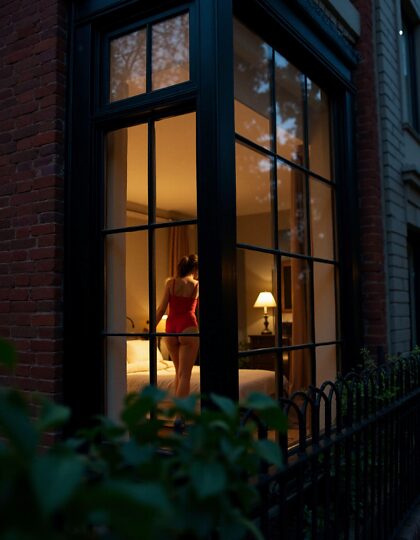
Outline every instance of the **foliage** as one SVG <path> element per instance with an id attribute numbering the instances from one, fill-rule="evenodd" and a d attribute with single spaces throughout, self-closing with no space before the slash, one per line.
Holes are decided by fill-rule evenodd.
<path id="1" fill-rule="evenodd" d="M 46 540 L 75 539 L 133 539 L 150 540 L 219 538 L 233 540 L 243 538 L 250 533 L 256 538 L 262 537 L 249 516 L 258 499 L 258 489 L 249 477 L 258 473 L 262 460 L 281 467 L 281 456 L 277 445 L 269 441 L 258 441 L 255 436 L 256 424 L 241 425 L 241 407 L 227 398 L 211 394 L 208 408 L 197 413 L 197 396 L 192 396 L 166 407 L 161 403 L 165 394 L 149 386 L 142 393 L 127 396 L 120 424 L 101 416 L 93 428 L 80 433 L 73 438 L 59 441 L 47 449 L 39 451 L 43 434 L 64 425 L 71 413 L 67 408 L 38 397 L 40 412 L 37 419 L 31 419 L 26 401 L 18 391 L 4 388 L 0 394 L 0 539 L 11 540 L 41 539 Z M 283 431 L 286 426 L 283 414 L 273 400 L 264 395 L 252 394 L 241 406 L 253 410 L 268 427 Z M 180 434 L 163 427 L 181 415 L 187 424 L 186 433 Z M 5 364 L 14 364 L 8 355 Z"/>

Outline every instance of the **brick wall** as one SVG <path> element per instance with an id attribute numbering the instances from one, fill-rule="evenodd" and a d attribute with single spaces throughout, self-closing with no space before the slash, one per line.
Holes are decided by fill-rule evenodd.
<path id="1" fill-rule="evenodd" d="M 379 346 L 387 346 L 387 324 L 386 315 L 387 311 L 386 292 L 383 214 L 377 104 L 377 93 L 375 75 L 375 56 L 373 11 L 372 0 L 355 0 L 354 4 L 360 12 L 361 22 L 361 35 L 357 45 L 361 60 L 355 72 L 354 81 L 357 88 L 356 103 L 356 134 L 357 170 L 360 216 L 360 245 L 363 334 L 364 345 L 375 350 Z"/>
<path id="2" fill-rule="evenodd" d="M 0 104 L 0 334 L 14 342 L 18 352 L 19 362 L 13 383 L 25 390 L 35 390 L 59 399 L 61 395 L 62 354 L 63 230 L 64 184 L 64 140 L 66 57 L 66 9 L 64 0 L 3 0 L 0 4 Z M 2 374 L 0 386 L 12 382 Z"/>

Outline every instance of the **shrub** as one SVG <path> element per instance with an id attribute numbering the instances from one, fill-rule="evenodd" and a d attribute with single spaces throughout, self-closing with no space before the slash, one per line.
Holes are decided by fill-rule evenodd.
<path id="1" fill-rule="evenodd" d="M 249 515 L 259 498 L 256 484 L 249 479 L 259 472 L 262 461 L 281 467 L 281 455 L 275 442 L 257 440 L 255 436 L 256 427 L 254 423 L 241 424 L 241 409 L 252 409 L 267 426 L 282 431 L 286 429 L 285 418 L 275 402 L 265 395 L 255 394 L 239 405 L 226 398 L 214 395 L 209 396 L 209 407 L 197 413 L 197 396 L 175 401 L 173 405 L 164 407 L 162 403 L 163 393 L 149 386 L 141 393 L 127 396 L 120 423 L 115 423 L 104 417 L 97 418 L 96 426 L 41 451 L 40 444 L 44 432 L 62 427 L 71 415 L 69 409 L 38 397 L 40 412 L 37 419 L 31 419 L 26 401 L 18 391 L 4 388 L 0 394 L 0 509 L 0 538 L 9 540 L 41 538 L 45 540 L 72 539 L 133 539 L 150 540 L 219 538 L 233 540 L 243 538 L 250 532 L 256 539 L 262 537 Z M 180 414 L 184 417 L 188 427 L 183 435 L 163 427 Z M 0 352 L 4 364 L 13 365 L 13 350 L 4 343 L 0 343 Z"/>

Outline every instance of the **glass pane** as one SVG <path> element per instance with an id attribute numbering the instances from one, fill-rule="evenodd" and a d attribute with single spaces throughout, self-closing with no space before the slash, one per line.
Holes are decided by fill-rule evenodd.
<path id="1" fill-rule="evenodd" d="M 283 273 L 290 266 L 291 292 L 291 309 L 287 309 L 283 315 L 283 322 L 288 324 L 288 327 L 283 329 L 290 335 L 289 339 L 292 345 L 301 345 L 312 341 L 311 328 L 310 288 L 310 268 L 308 262 L 302 259 L 293 258 L 287 259 L 282 257 L 282 265 Z"/>
<path id="2" fill-rule="evenodd" d="M 110 102 L 116 101 L 140 94 L 146 92 L 146 30 L 142 29 L 112 40 L 110 43 Z"/>
<path id="3" fill-rule="evenodd" d="M 273 236 L 272 201 L 270 189 L 272 165 L 272 160 L 261 153 L 255 151 L 237 142 L 236 147 L 236 195 L 237 217 L 237 241 L 254 245 L 269 247 L 273 247 Z"/>
<path id="4" fill-rule="evenodd" d="M 194 112 L 184 115 L 165 119 L 155 123 L 156 153 L 156 209 L 157 217 L 174 220 L 197 217 L 196 200 L 196 116 Z"/>
<path id="5" fill-rule="evenodd" d="M 307 254 L 308 248 L 306 218 L 306 180 L 304 174 L 278 161 L 277 170 L 278 212 L 279 242 L 279 246 L 282 250 L 294 253 Z"/>
<path id="6" fill-rule="evenodd" d="M 337 340 L 336 323 L 335 278 L 335 269 L 332 264 L 314 263 L 314 296 L 315 336 L 316 342 L 322 342 L 333 341 Z"/>
<path id="7" fill-rule="evenodd" d="M 331 178 L 330 132 L 329 104 L 327 94 L 311 81 L 307 78 L 308 112 L 309 153 L 309 168 L 313 171 L 329 179 Z"/>
<path id="8" fill-rule="evenodd" d="M 106 415 L 116 421 L 120 421 L 120 415 L 123 405 L 125 396 L 127 392 L 127 346 L 125 337 L 119 337 L 114 336 L 106 338 L 105 342 L 106 362 Z"/>
<path id="9" fill-rule="evenodd" d="M 186 81 L 190 80 L 189 67 L 189 18 L 187 13 L 164 21 L 152 27 L 152 89 L 155 90 L 177 84 Z"/>
<path id="10" fill-rule="evenodd" d="M 273 50 L 257 36 L 242 24 L 235 20 L 234 25 L 234 73 L 235 95 L 235 128 L 237 133 L 262 146 L 270 148 L 271 129 L 270 125 L 271 119 L 270 95 L 271 89 L 270 60 Z"/>
<path id="11" fill-rule="evenodd" d="M 304 144 L 303 111 L 304 79 L 302 74 L 282 56 L 276 52 L 275 55 L 275 84 L 276 106 L 276 129 L 277 153 L 291 161 L 304 165 Z"/>
<path id="12" fill-rule="evenodd" d="M 337 349 L 336 345 L 328 345 L 330 346 L 316 347 L 316 386 L 321 386 L 323 382 L 328 380 L 334 382 L 337 376 Z"/>
<path id="13" fill-rule="evenodd" d="M 309 385 L 313 382 L 311 378 L 311 353 L 310 349 L 300 349 L 296 350 L 288 351 L 288 359 L 284 360 L 285 374 L 287 376 L 288 382 L 289 396 L 294 392 L 302 390 L 306 391 Z"/>
<path id="14" fill-rule="evenodd" d="M 311 215 L 312 254 L 316 257 L 334 259 L 334 241 L 333 218 L 333 193 L 331 187 L 317 180 L 310 179 L 311 207 L 310 209 Z"/>
<path id="15" fill-rule="evenodd" d="M 178 265 L 183 257 L 197 253 L 197 227 L 193 225 L 185 226 L 173 226 L 156 230 L 155 236 L 156 242 L 156 301 L 157 305 L 162 304 L 164 297 L 166 283 L 168 279 L 178 276 Z M 157 332 L 166 332 L 166 317 L 163 317 L 157 327 Z M 166 311 L 166 316 L 169 312 L 169 305 Z M 196 315 L 198 315 L 198 306 L 197 304 Z"/>
<path id="16" fill-rule="evenodd" d="M 147 132 L 147 125 L 144 124 L 111 132 L 107 136 L 106 190 L 106 227 L 113 228 L 147 223 L 148 206 L 147 208 L 148 199 Z"/>
<path id="17" fill-rule="evenodd" d="M 275 261 L 273 255 L 249 250 L 237 249 L 237 277 L 239 350 L 244 350 L 271 347 L 275 345 L 277 308 L 278 300 L 277 296 L 275 270 Z"/>
<path id="18" fill-rule="evenodd" d="M 148 332 L 149 308 L 148 275 L 148 236 L 147 231 L 132 232 L 116 234 L 107 236 L 105 245 L 106 253 L 106 323 L 105 328 L 107 332 L 115 333 L 136 332 Z"/>

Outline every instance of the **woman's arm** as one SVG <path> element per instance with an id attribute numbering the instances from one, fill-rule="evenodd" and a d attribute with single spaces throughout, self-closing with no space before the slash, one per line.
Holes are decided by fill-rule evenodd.
<path id="1" fill-rule="evenodd" d="M 157 326 L 165 313 L 168 305 L 169 300 L 169 296 L 170 284 L 173 280 L 168 280 L 165 286 L 165 287 L 162 299 L 157 309 L 156 314 L 156 326 Z"/>

